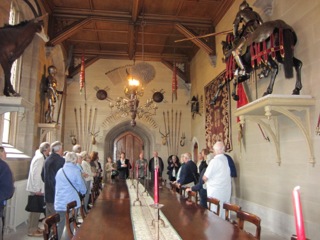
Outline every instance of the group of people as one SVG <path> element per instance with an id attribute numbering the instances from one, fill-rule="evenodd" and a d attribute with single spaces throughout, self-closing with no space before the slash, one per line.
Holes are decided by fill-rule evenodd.
<path id="1" fill-rule="evenodd" d="M 199 192 L 200 200 L 200 205 L 205 208 L 207 208 L 207 198 L 215 198 L 219 199 L 222 206 L 224 202 L 230 202 L 232 185 L 232 178 L 237 176 L 236 168 L 233 160 L 229 155 L 225 154 L 225 147 L 222 141 L 217 141 L 213 147 L 213 157 L 206 148 L 199 153 L 197 163 L 194 162 L 191 158 L 191 153 L 183 153 L 180 160 L 174 155 L 170 156 L 168 160 L 168 170 L 169 180 L 176 185 L 179 190 L 183 186 L 186 190 L 186 192 L 193 191 Z M 224 211 L 220 211 L 220 216 L 223 218 Z"/>
<path id="2" fill-rule="evenodd" d="M 89 154 L 82 150 L 80 145 L 75 145 L 70 152 L 63 150 L 63 145 L 60 141 L 56 141 L 51 144 L 47 142 L 41 143 L 31 162 L 26 190 L 30 192 L 30 195 L 39 195 L 44 197 L 45 205 L 45 216 L 49 216 L 56 213 L 60 214 L 60 221 L 58 225 L 58 235 L 59 239 L 68 239 L 67 234 L 63 234 L 65 223 L 65 216 L 67 204 L 72 201 L 76 201 L 77 205 L 76 209 L 80 209 L 82 198 L 84 196 L 83 201 L 86 213 L 89 211 L 89 204 L 91 189 L 95 179 L 100 179 L 102 170 L 97 151 Z M 38 226 L 41 212 L 30 212 L 28 230 L 28 236 L 39 237 L 43 236 L 42 230 Z"/>
<path id="3" fill-rule="evenodd" d="M 105 166 L 105 177 L 106 181 L 109 179 L 113 179 L 116 175 L 120 179 L 126 179 L 130 177 L 130 170 L 132 170 L 133 177 L 141 179 L 147 178 L 149 171 L 151 176 L 151 180 L 155 179 L 154 178 L 154 171 L 155 167 L 159 167 L 159 177 L 162 177 L 162 172 L 164 168 L 163 160 L 158 156 L 158 152 L 154 150 L 152 159 L 148 162 L 144 157 L 144 153 L 142 152 L 139 154 L 139 158 L 131 164 L 130 160 L 126 158 L 125 152 L 120 152 L 120 157 L 114 164 L 111 157 L 108 157 Z"/>

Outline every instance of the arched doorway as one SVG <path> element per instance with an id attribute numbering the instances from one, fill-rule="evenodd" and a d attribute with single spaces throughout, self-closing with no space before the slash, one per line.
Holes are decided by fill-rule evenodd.
<path id="1" fill-rule="evenodd" d="M 119 159 L 120 155 L 121 152 L 125 152 L 126 156 L 126 158 L 130 160 L 131 165 L 133 165 L 133 163 L 138 157 L 140 153 L 140 152 L 144 150 L 144 144 L 142 139 L 137 135 L 130 131 L 129 131 L 122 134 L 114 140 L 113 158 L 115 159 Z"/>
<path id="2" fill-rule="evenodd" d="M 105 134 L 104 150 L 104 154 L 105 158 L 108 156 L 112 156 L 114 161 L 118 158 L 121 151 L 126 152 L 127 158 L 131 160 L 135 160 L 138 159 L 140 151 L 143 149 L 144 153 L 144 157 L 149 160 L 152 154 L 150 149 L 154 149 L 155 140 L 148 127 L 143 124 L 139 122 L 135 127 L 131 127 L 130 121 L 125 121 L 116 125 Z"/>

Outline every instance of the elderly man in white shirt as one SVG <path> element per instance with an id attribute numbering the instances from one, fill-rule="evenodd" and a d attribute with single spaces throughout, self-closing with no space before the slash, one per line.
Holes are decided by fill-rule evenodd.
<path id="1" fill-rule="evenodd" d="M 31 195 L 39 195 L 44 196 L 44 182 L 42 181 L 41 174 L 45 159 L 49 156 L 50 150 L 50 143 L 46 142 L 44 142 L 40 144 L 39 149 L 36 150 L 35 155 L 32 160 L 30 166 L 29 174 L 27 184 L 26 190 L 29 191 Z M 40 215 L 42 213 L 36 212 L 30 212 L 28 226 L 28 236 L 37 237 L 39 237 L 43 235 L 41 230 L 37 228 L 39 227 L 38 226 Z"/>
<path id="2" fill-rule="evenodd" d="M 210 162 L 204 174 L 203 179 L 206 184 L 207 188 L 207 198 L 216 198 L 220 200 L 220 208 L 221 210 L 224 202 L 230 202 L 231 194 L 231 181 L 230 170 L 227 157 L 224 154 L 225 147 L 223 142 L 219 141 L 214 144 L 213 148 L 215 155 L 213 159 Z M 220 217 L 224 219 L 224 211 L 220 211 Z"/>

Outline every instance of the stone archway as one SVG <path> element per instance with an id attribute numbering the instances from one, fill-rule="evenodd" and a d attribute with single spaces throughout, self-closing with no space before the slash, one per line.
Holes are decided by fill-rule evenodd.
<path id="1" fill-rule="evenodd" d="M 114 126 L 105 136 L 104 147 L 104 155 L 105 157 L 109 156 L 113 156 L 113 158 L 115 157 L 114 154 L 114 143 L 117 138 L 122 135 L 126 133 L 132 133 L 141 139 L 143 143 L 144 151 L 144 157 L 148 160 L 149 160 L 152 154 L 151 153 L 151 149 L 153 149 L 155 144 L 155 140 L 153 136 L 149 130 L 144 124 L 140 123 L 133 127 L 130 125 L 130 121 L 125 121 L 121 123 L 118 123 L 120 124 Z M 115 161 L 117 159 L 112 159 Z"/>

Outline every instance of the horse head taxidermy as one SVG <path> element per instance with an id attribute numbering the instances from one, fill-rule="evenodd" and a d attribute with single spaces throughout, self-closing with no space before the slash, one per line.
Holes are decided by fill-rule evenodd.
<path id="1" fill-rule="evenodd" d="M 167 145 L 167 139 L 169 135 L 169 132 L 165 134 L 164 134 L 160 131 L 160 127 L 159 129 L 159 133 L 161 134 L 162 141 L 162 145 Z"/>
<path id="2" fill-rule="evenodd" d="M 39 6 L 36 2 L 38 9 L 38 15 L 32 5 L 29 1 L 25 0 L 35 15 L 35 19 L 24 21 L 16 25 L 6 25 L 0 29 L 0 63 L 3 69 L 5 77 L 5 82 L 3 92 L 4 96 L 20 96 L 14 89 L 11 83 L 11 69 L 14 62 L 17 59 L 21 56 L 26 48 L 31 42 L 36 34 L 40 36 L 45 42 L 50 41 L 44 30 L 44 23 L 43 19 L 46 15 L 40 17 L 41 11 Z"/>
<path id="3" fill-rule="evenodd" d="M 95 145 L 96 143 L 96 138 L 98 135 L 100 131 L 98 131 L 94 133 L 90 132 L 91 137 L 91 141 L 92 145 Z"/>

